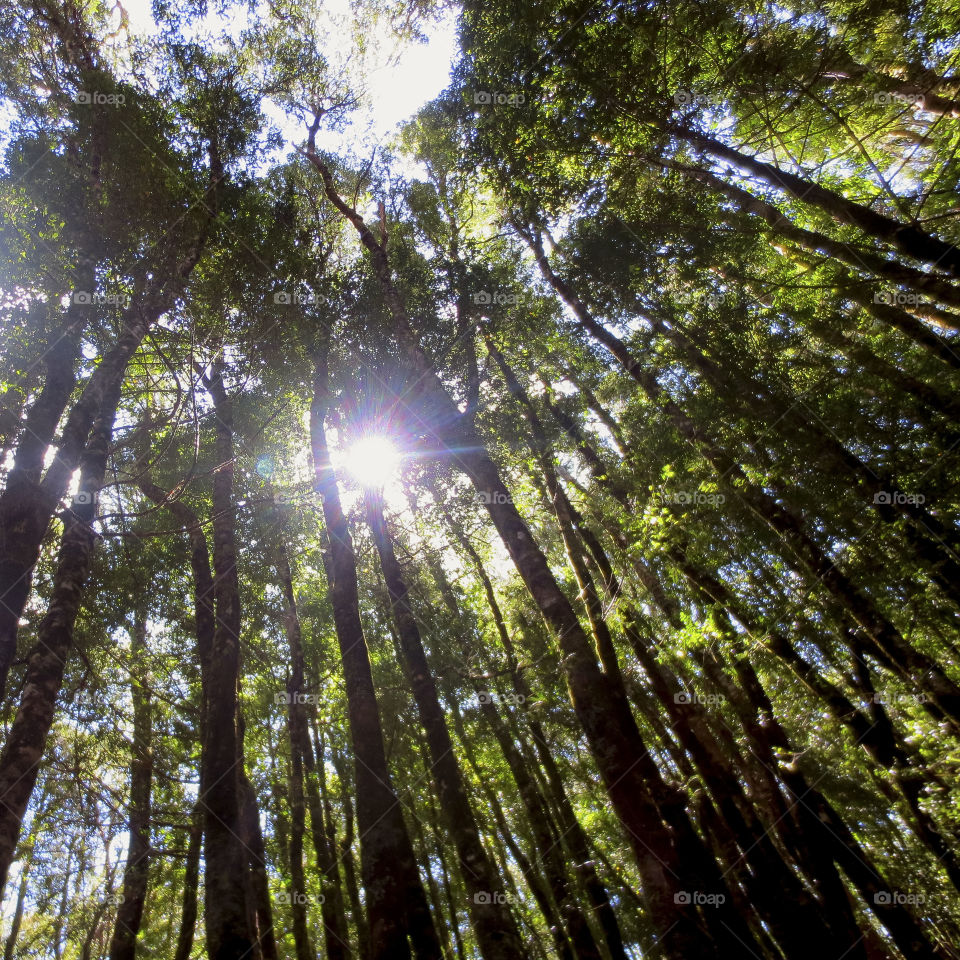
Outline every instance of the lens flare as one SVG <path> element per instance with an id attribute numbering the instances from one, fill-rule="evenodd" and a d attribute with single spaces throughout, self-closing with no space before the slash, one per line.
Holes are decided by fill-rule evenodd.
<path id="1" fill-rule="evenodd" d="M 369 489 L 381 489 L 393 479 L 400 465 L 400 455 L 391 441 L 386 437 L 375 435 L 369 435 L 360 439 L 348 449 L 344 460 L 346 468 L 354 479 L 362 486 Z"/>

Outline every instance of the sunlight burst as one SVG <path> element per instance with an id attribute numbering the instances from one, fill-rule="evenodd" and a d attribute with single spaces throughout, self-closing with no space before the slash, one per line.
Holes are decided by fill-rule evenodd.
<path id="1" fill-rule="evenodd" d="M 346 451 L 345 462 L 346 468 L 357 482 L 364 487 L 371 489 L 381 489 L 394 478 L 400 464 L 400 455 L 393 443 L 388 438 L 378 435 L 367 435 L 356 442 Z"/>

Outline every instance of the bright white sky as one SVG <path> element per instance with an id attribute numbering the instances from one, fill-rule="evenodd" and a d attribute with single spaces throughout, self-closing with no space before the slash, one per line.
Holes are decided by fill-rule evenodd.
<path id="1" fill-rule="evenodd" d="M 425 24 L 422 28 L 427 37 L 427 44 L 405 43 L 387 37 L 385 26 L 379 36 L 364 35 L 365 53 L 363 63 L 353 58 L 348 69 L 358 86 L 362 81 L 366 94 L 365 103 L 356 113 L 352 122 L 342 133 L 322 135 L 322 146 L 340 153 L 368 153 L 371 147 L 389 137 L 399 124 L 413 116 L 423 105 L 437 96 L 450 83 L 450 68 L 456 52 L 456 11 L 449 9 L 439 21 Z M 324 0 L 322 17 L 331 45 L 323 51 L 334 70 L 346 62 L 352 51 L 350 0 Z M 147 35 L 155 30 L 150 8 L 152 0 L 121 0 L 128 15 L 131 34 Z M 230 20 L 209 16 L 206 23 L 212 33 L 237 29 L 242 25 L 238 16 Z M 268 111 L 290 140 L 300 140 L 304 132 L 284 119 L 278 110 Z"/>

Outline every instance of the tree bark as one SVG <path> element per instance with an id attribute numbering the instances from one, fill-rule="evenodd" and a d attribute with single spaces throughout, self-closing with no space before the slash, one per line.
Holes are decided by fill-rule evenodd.
<path id="1" fill-rule="evenodd" d="M 167 276 L 149 280 L 142 295 L 125 313 L 122 329 L 117 341 L 94 370 L 67 418 L 56 457 L 40 481 L 39 474 L 47 447 L 75 383 L 72 374 L 75 358 L 70 344 L 79 336 L 79 329 L 58 344 L 56 364 L 49 390 L 44 390 L 42 406 L 33 417 L 38 433 L 29 437 L 18 477 L 0 493 L 0 694 L 15 653 L 18 625 L 30 594 L 33 570 L 50 521 L 69 484 L 70 478 L 80 461 L 96 417 L 114 394 L 119 395 L 128 363 L 150 329 L 183 288 L 199 257 L 207 236 L 203 230 L 186 258 Z"/>
<path id="2" fill-rule="evenodd" d="M 691 827 L 678 798 L 670 807 L 668 829 L 650 795 L 650 784 L 664 787 L 626 704 L 611 689 L 610 680 L 599 668 L 587 636 L 515 506 L 495 466 L 473 429 L 462 422 L 460 413 L 419 344 L 400 295 L 393 282 L 385 250 L 361 218 L 338 194 L 331 175 L 313 148 L 314 125 L 307 156 L 321 174 L 328 199 L 355 228 L 368 251 L 394 324 L 401 352 L 417 387 L 411 391 L 411 408 L 416 401 L 422 423 L 472 481 L 530 593 L 560 643 L 570 697 L 614 807 L 628 835 L 641 872 L 651 919 L 659 927 L 664 955 L 671 958 L 694 955 L 713 939 L 733 947 L 733 939 L 742 934 L 748 944 L 753 939 L 739 918 L 719 909 L 710 917 L 704 916 L 685 895 L 688 890 L 705 890 L 708 883 L 722 884 L 721 874 Z"/>
<path id="3" fill-rule="evenodd" d="M 185 868 L 185 875 L 181 909 L 180 924 L 174 960 L 189 960 L 192 950 L 196 927 L 198 899 L 200 857 L 202 846 L 203 823 L 202 812 L 198 804 L 192 814 Z"/>
<path id="4" fill-rule="evenodd" d="M 20 826 L 36 781 L 47 737 L 53 721 L 56 699 L 62 685 L 65 667 L 73 646 L 75 624 L 91 567 L 96 538 L 93 525 L 96 515 L 96 498 L 103 481 L 112 431 L 120 396 L 120 383 L 116 382 L 104 398 L 93 426 L 89 443 L 82 459 L 79 491 L 72 508 L 66 512 L 62 538 L 50 601 L 38 629 L 38 639 L 29 656 L 25 681 L 19 707 L 0 756 L 0 890 L 5 883 L 19 835 Z"/>
<path id="5" fill-rule="evenodd" d="M 869 236 L 888 244 L 901 253 L 916 260 L 936 266 L 960 278 L 960 249 L 914 226 L 901 223 L 804 178 L 757 159 L 725 144 L 711 136 L 677 124 L 667 124 L 668 132 L 745 171 L 800 201 L 817 207 L 841 223 L 856 227 Z"/>
<path id="6" fill-rule="evenodd" d="M 135 675 L 132 680 L 133 718 L 133 737 L 131 769 L 130 803 L 128 821 L 129 845 L 122 889 L 122 900 L 116 916 L 109 956 L 111 960 L 134 960 L 147 892 L 151 854 L 151 797 L 153 770 L 152 711 L 149 676 L 143 668 L 141 658 L 146 649 L 147 613 L 145 609 L 137 609 L 131 646 L 131 658 Z"/>
<path id="7" fill-rule="evenodd" d="M 786 506 L 751 482 L 741 466 L 707 436 L 664 392 L 650 371 L 644 369 L 630 353 L 625 344 L 595 319 L 569 286 L 554 273 L 537 236 L 517 226 L 531 245 L 544 277 L 574 313 L 584 329 L 604 345 L 638 384 L 649 400 L 662 408 L 679 434 L 704 456 L 757 517 L 777 535 L 792 555 L 791 567 L 819 581 L 862 627 L 906 680 L 930 694 L 932 702 L 926 706 L 935 716 L 948 718 L 960 729 L 960 689 L 937 664 L 906 641 L 894 625 L 876 606 L 871 598 L 843 573 L 805 529 L 800 519 Z"/>
<path id="8" fill-rule="evenodd" d="M 389 596 L 401 650 L 431 757 L 431 771 L 448 831 L 457 850 L 460 872 L 468 894 L 468 908 L 482 956 L 487 960 L 502 960 L 527 956 L 499 877 L 494 870 L 482 843 L 422 641 L 416 619 L 410 604 L 407 588 L 384 517 L 382 494 L 371 489 L 366 496 L 367 522 L 373 534 Z"/>
<path id="9" fill-rule="evenodd" d="M 409 937 L 419 960 L 443 957 L 400 804 L 391 784 L 384 748 L 381 723 L 368 652 L 360 618 L 356 565 L 347 520 L 342 510 L 336 476 L 330 461 L 325 429 L 328 398 L 326 333 L 317 354 L 311 417 L 312 452 L 317 488 L 321 497 L 329 548 L 329 586 L 346 686 L 351 737 L 354 751 L 357 817 L 361 838 L 361 865 L 370 931 L 370 956 L 375 960 L 404 960 L 410 956 Z"/>
<path id="10" fill-rule="evenodd" d="M 249 926 L 245 894 L 251 851 L 240 841 L 244 833 L 241 785 L 242 741 L 238 712 L 241 612 L 237 569 L 236 510 L 233 499 L 233 422 L 231 401 L 224 387 L 222 366 L 218 360 L 204 380 L 214 402 L 216 467 L 213 478 L 213 591 L 215 618 L 207 681 L 200 804 L 204 813 L 205 912 L 207 950 L 211 960 L 242 960 L 255 948 L 256 936 Z"/>

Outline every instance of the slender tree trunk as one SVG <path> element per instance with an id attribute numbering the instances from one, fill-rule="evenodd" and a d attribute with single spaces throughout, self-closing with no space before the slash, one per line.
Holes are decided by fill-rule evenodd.
<path id="1" fill-rule="evenodd" d="M 366 914 L 361 903 L 353 853 L 354 831 L 354 812 L 352 799 L 348 792 L 348 782 L 345 776 L 344 765 L 335 751 L 333 761 L 341 783 L 341 803 L 344 814 L 344 835 L 340 844 L 339 853 L 344 875 L 345 885 L 353 925 L 356 930 L 359 956 L 365 958 L 370 956 L 370 931 Z"/>
<path id="2" fill-rule="evenodd" d="M 455 912 L 450 914 L 449 922 L 444 913 L 444 901 L 432 869 L 428 869 L 426 880 L 426 887 L 433 913 L 438 920 L 438 933 L 444 957 L 448 960 L 453 960 L 453 947 L 449 928 L 455 921 Z M 421 861 L 431 863 L 431 853 L 413 797 L 407 792 L 407 805 L 413 812 L 410 818 L 412 825 L 412 838 Z"/>
<path id="3" fill-rule="evenodd" d="M 549 889 L 548 882 L 517 842 L 515 830 L 508 824 L 497 793 L 489 785 L 489 778 L 477 761 L 472 745 L 472 740 L 465 729 L 462 716 L 455 699 L 447 697 L 454 727 L 469 765 L 482 789 L 493 812 L 498 831 L 511 856 L 516 862 L 537 904 L 551 934 L 557 955 L 563 960 L 573 960 L 574 954 L 565 930 L 563 919 Z"/>
<path id="4" fill-rule="evenodd" d="M 149 675 L 143 667 L 142 656 L 146 652 L 147 610 L 137 609 L 131 646 L 131 658 L 136 675 L 132 680 L 133 718 L 134 722 L 131 767 L 130 804 L 128 822 L 129 846 L 122 888 L 123 897 L 116 916 L 109 956 L 111 960 L 134 960 L 147 892 L 150 861 L 151 796 L 153 772 L 152 711 Z"/>
<path id="5" fill-rule="evenodd" d="M 72 650 L 76 620 L 91 567 L 96 538 L 93 523 L 95 519 L 97 494 L 103 482 L 112 430 L 120 395 L 120 384 L 116 383 L 104 400 L 93 426 L 89 445 L 83 456 L 78 494 L 64 518 L 64 529 L 50 601 L 38 629 L 37 641 L 28 658 L 26 677 L 19 707 L 0 756 L 0 890 L 5 883 L 19 835 L 21 823 L 38 776 L 40 763 L 51 726 L 67 660 Z"/>
<path id="6" fill-rule="evenodd" d="M 673 678 L 673 691 L 664 675 L 666 668 L 647 655 L 638 635 L 631 633 L 633 647 L 654 684 L 654 689 L 684 746 L 695 760 L 704 782 L 713 794 L 723 815 L 721 824 L 743 853 L 731 862 L 738 870 L 741 855 L 751 867 L 745 879 L 752 893 L 751 901 L 790 956 L 795 956 L 792 950 L 826 949 L 833 936 L 820 920 L 821 909 L 817 908 L 768 839 L 766 829 L 753 815 L 751 806 L 740 788 L 737 770 L 729 769 L 722 752 L 711 736 L 698 704 L 677 704 L 674 694 L 683 693 L 683 687 Z M 586 600 L 601 656 L 609 674 L 619 676 L 619 668 L 611 636 L 604 620 L 602 606 L 581 555 L 583 548 L 574 530 L 574 511 L 557 479 L 547 454 L 549 449 L 546 434 L 529 398 L 499 351 L 488 338 L 488 347 L 505 378 L 511 392 L 521 403 L 532 432 L 534 452 L 539 458 L 571 563 Z"/>
<path id="7" fill-rule="evenodd" d="M 306 817 L 304 758 L 305 752 L 312 754 L 305 707 L 304 662 L 300 625 L 289 562 L 282 541 L 277 552 L 276 566 L 284 599 L 284 625 L 290 653 L 290 674 L 286 692 L 290 756 L 288 781 L 290 802 L 291 832 L 288 852 L 290 875 L 289 889 L 297 960 L 309 960 L 315 956 L 308 928 L 306 886 L 303 862 L 303 845 Z M 318 796 L 314 787 L 314 800 L 311 804 L 311 818 L 314 830 L 319 832 L 319 845 L 316 850 L 321 871 L 328 866 L 329 857 Z M 325 921 L 328 960 L 343 956 L 342 940 L 329 943 L 332 932 Z M 324 873 L 324 891 L 329 887 L 328 876 Z"/>
<path id="8" fill-rule="evenodd" d="M 460 960 L 467 960 L 465 948 L 460 928 L 459 913 L 451 873 L 448 864 L 448 859 L 444 851 L 444 844 L 434 806 L 431 801 L 428 813 L 430 818 L 429 822 L 433 845 L 440 867 L 442 885 L 447 912 L 451 920 L 450 929 L 455 955 Z"/>
<path id="9" fill-rule="evenodd" d="M 858 228 L 865 234 L 889 245 L 903 254 L 921 262 L 927 263 L 960 277 L 960 249 L 912 225 L 901 223 L 804 178 L 757 159 L 731 147 L 708 135 L 680 125 L 671 124 L 666 127 L 668 132 L 761 179 L 768 184 L 802 202 L 818 207 L 840 223 Z"/>
<path id="10" fill-rule="evenodd" d="M 44 457 L 76 382 L 76 369 L 81 331 L 89 321 L 91 308 L 86 305 L 71 304 L 62 330 L 46 356 L 46 376 L 43 388 L 31 407 L 19 433 L 14 460 L 0 499 L 0 700 L 4 695 L 8 670 L 15 655 L 18 624 L 30 592 L 30 572 L 39 554 L 39 541 L 31 535 L 36 526 L 33 516 L 37 501 Z M 88 264 L 80 272 L 91 289 L 93 285 L 93 266 Z M 41 540 L 49 522 L 48 511 L 40 535 Z"/>
<path id="11" fill-rule="evenodd" d="M 621 932 L 606 889 L 598 876 L 589 851 L 589 842 L 568 798 L 561 774 L 552 753 L 542 726 L 533 716 L 527 713 L 527 722 L 531 731 L 539 763 L 543 768 L 558 817 L 564 844 L 568 847 L 576 871 L 582 882 L 592 909 L 603 931 L 606 944 L 612 960 L 626 960 Z M 471 561 L 480 581 L 502 645 L 507 655 L 514 691 L 520 703 L 530 703 L 532 692 L 518 666 L 511 638 L 491 581 L 480 557 L 469 538 L 455 525 L 447 513 L 448 527 Z M 457 613 L 455 604 L 450 612 Z"/>
<path id="12" fill-rule="evenodd" d="M 325 430 L 328 393 L 326 365 L 328 344 L 324 341 L 318 353 L 311 416 L 311 436 L 316 483 L 321 496 L 330 554 L 329 585 L 346 686 L 351 736 L 354 750 L 357 816 L 361 839 L 361 864 L 370 929 L 370 955 L 373 960 L 402 960 L 410 956 L 409 936 L 419 960 L 443 956 L 398 800 L 391 786 L 369 656 L 360 618 L 355 558 L 347 522 L 341 507 L 336 477 L 330 462 Z"/>
<path id="13" fill-rule="evenodd" d="M 960 288 L 945 278 L 880 257 L 869 249 L 833 239 L 821 233 L 800 228 L 774 205 L 733 184 L 728 183 L 709 171 L 697 168 L 679 167 L 683 172 L 709 186 L 735 202 L 741 210 L 759 217 L 767 224 L 774 236 L 783 238 L 806 250 L 837 260 L 858 271 L 868 271 L 893 283 L 911 288 L 919 293 L 952 306 L 960 306 Z M 957 318 L 957 329 L 960 329 L 960 318 Z"/>
<path id="14" fill-rule="evenodd" d="M 214 402 L 217 467 L 213 477 L 213 589 L 215 620 L 207 681 L 201 803 L 204 813 L 205 912 L 207 948 L 210 960 L 242 960 L 250 955 L 257 941 L 254 932 L 249 928 L 245 892 L 251 852 L 243 845 L 242 740 L 238 712 L 241 612 L 237 569 L 236 510 L 233 499 L 233 440 L 232 405 L 224 386 L 222 368 L 217 361 L 205 382 Z"/>
<path id="15" fill-rule="evenodd" d="M 769 840 L 766 827 L 759 822 L 740 786 L 738 769 L 730 767 L 711 733 L 698 705 L 678 703 L 675 695 L 683 693 L 684 686 L 643 649 L 639 636 L 627 625 L 625 632 L 653 684 L 653 688 L 683 745 L 694 759 L 704 783 L 710 789 L 723 816 L 716 821 L 729 840 L 727 848 L 739 847 L 740 852 L 729 861 L 730 869 L 745 874 L 744 881 L 751 893 L 749 903 L 755 908 L 790 958 L 814 948 L 825 950 L 834 936 L 820 920 L 826 909 L 813 902 Z M 543 458 L 543 465 L 568 554 L 576 558 L 574 568 L 578 579 L 595 611 L 601 606 L 583 562 L 578 556 L 582 549 L 573 529 L 573 511 L 547 460 Z M 542 451 L 546 438 L 531 406 L 527 412 L 537 444 Z M 616 663 L 612 640 L 599 613 L 604 629 L 595 631 L 608 649 L 607 658 Z M 509 369 L 503 366 L 514 393 L 521 389 Z M 740 860 L 746 861 L 750 869 L 743 872 Z M 599 619 L 595 612 L 590 619 Z"/>
<path id="16" fill-rule="evenodd" d="M 199 518 L 188 506 L 174 499 L 150 480 L 146 472 L 140 471 L 137 477 L 138 488 L 155 504 L 166 507 L 181 524 L 189 539 L 194 601 L 194 628 L 197 644 L 197 654 L 201 672 L 201 694 L 199 708 L 199 736 L 201 747 L 199 796 L 204 796 L 205 762 L 202 745 L 206 742 L 207 697 L 216 623 L 214 604 L 214 578 L 211 568 L 208 542 Z M 181 918 L 174 960 L 189 960 L 196 932 L 200 869 L 205 811 L 200 800 L 192 809 L 181 910 Z"/>
<path id="17" fill-rule="evenodd" d="M 327 792 L 325 768 L 322 753 L 315 760 L 313 747 L 308 737 L 303 756 L 306 773 L 306 786 L 308 807 L 310 811 L 311 828 L 318 866 L 321 872 L 324 900 L 322 906 L 326 951 L 328 960 L 348 960 L 352 956 L 338 863 L 335 826 Z M 316 777 L 319 771 L 319 790 Z"/>
<path id="18" fill-rule="evenodd" d="M 890 933 L 901 952 L 907 957 L 924 958 L 946 958 L 947 952 L 930 944 L 923 927 L 904 904 L 877 897 L 877 893 L 889 892 L 892 887 L 830 803 L 809 781 L 797 765 L 785 765 L 776 759 L 775 749 L 796 757 L 797 752 L 774 714 L 772 706 L 758 681 L 753 677 L 750 662 L 741 658 L 739 672 L 744 681 L 738 686 L 725 686 L 731 702 L 739 714 L 755 755 L 764 770 L 777 773 L 787 792 L 790 804 L 788 813 L 797 820 L 796 836 L 807 849 L 810 860 L 820 859 L 825 867 L 815 872 L 814 880 L 831 883 L 831 866 L 834 861 L 860 893 L 868 908 Z M 839 896 L 842 885 L 833 882 L 834 895 Z"/>
<path id="19" fill-rule="evenodd" d="M 189 960 L 195 935 L 197 917 L 200 859 L 202 844 L 203 822 L 202 811 L 198 804 L 192 814 L 185 868 L 185 875 L 181 909 L 180 928 L 173 960 Z"/>
<path id="20" fill-rule="evenodd" d="M 852 83 L 859 86 L 867 93 L 879 89 L 898 97 L 897 105 L 915 103 L 925 112 L 955 118 L 960 117 L 960 102 L 950 96 L 956 97 L 958 92 L 956 81 L 938 76 L 934 71 L 925 69 L 913 69 L 907 77 L 892 76 L 885 71 L 871 68 L 854 62 L 844 50 L 838 53 L 836 61 L 825 60 L 824 65 L 813 79 L 817 82 L 832 84 Z"/>
<path id="21" fill-rule="evenodd" d="M 316 955 L 311 943 L 307 920 L 307 899 L 303 860 L 303 845 L 306 819 L 303 777 L 303 767 L 298 745 L 291 743 L 290 770 L 288 780 L 289 788 L 291 825 L 290 840 L 287 851 L 290 875 L 289 892 L 293 925 L 293 933 L 297 960 L 309 960 Z"/>
<path id="22" fill-rule="evenodd" d="M 401 353 L 418 388 L 411 392 L 411 403 L 417 402 L 422 420 L 483 496 L 488 512 L 531 595 L 559 640 L 570 696 L 615 809 L 626 830 L 639 866 L 651 917 L 659 929 L 664 957 L 696 956 L 712 940 L 731 945 L 741 933 L 748 945 L 753 939 L 740 919 L 723 910 L 713 910 L 713 916 L 705 916 L 685 894 L 690 890 L 706 890 L 708 885 L 723 885 L 721 875 L 688 820 L 678 797 L 667 814 L 670 826 L 666 826 L 650 794 L 651 783 L 662 790 L 665 786 L 649 756 L 627 705 L 611 690 L 610 679 L 599 669 L 588 638 L 500 478 L 498 470 L 472 428 L 464 425 L 459 411 L 418 342 L 401 297 L 394 284 L 383 244 L 377 241 L 360 216 L 338 194 L 329 171 L 315 153 L 312 136 L 307 155 L 322 176 L 328 200 L 354 225 L 368 250 L 388 308 L 393 319 Z"/>
<path id="23" fill-rule="evenodd" d="M 684 331 L 683 325 L 672 318 L 669 324 L 659 317 L 647 314 L 653 329 L 676 345 L 694 369 L 698 370 L 735 409 L 748 411 L 763 424 L 772 420 L 792 429 L 798 437 L 808 437 L 810 462 L 822 464 L 823 469 L 840 478 L 848 476 L 854 479 L 866 502 L 884 523 L 895 524 L 901 515 L 909 521 L 903 535 L 918 558 L 928 569 L 945 594 L 956 603 L 960 603 L 960 557 L 956 535 L 928 511 L 903 496 L 891 498 L 891 493 L 900 493 L 898 484 L 880 468 L 875 468 L 847 449 L 830 430 L 818 427 L 804 412 L 796 398 L 783 396 L 727 364 L 722 367 L 706 354 L 703 338 Z M 770 483 L 780 500 L 786 501 L 790 493 L 780 479 Z"/>
<path id="24" fill-rule="evenodd" d="M 28 426 L 38 431 L 24 436 L 26 444 L 17 474 L 0 495 L 0 694 L 16 649 L 17 628 L 30 593 L 33 569 L 40 554 L 40 547 L 52 517 L 83 454 L 94 421 L 115 393 L 119 395 L 128 363 L 150 329 L 183 286 L 199 257 L 205 237 L 200 238 L 191 252 L 166 283 L 159 279 L 149 282 L 143 294 L 125 313 L 124 326 L 117 341 L 97 366 L 67 417 L 57 455 L 40 481 L 39 476 L 46 450 L 75 383 L 73 372 L 83 316 L 71 321 L 71 332 L 56 346 L 49 392 L 45 389 L 38 401 L 43 403 L 28 419 Z"/>
<path id="25" fill-rule="evenodd" d="M 11 922 L 10 930 L 5 940 L 3 960 L 14 960 L 17 942 L 21 928 L 26 897 L 28 891 L 29 873 L 29 863 L 25 862 L 21 873 L 14 913 Z"/>
<path id="26" fill-rule="evenodd" d="M 366 499 L 367 520 L 373 535 L 388 590 L 399 642 L 431 757 L 431 771 L 448 831 L 457 851 L 460 870 L 468 895 L 468 908 L 482 956 L 487 960 L 525 957 L 519 932 L 505 898 L 502 884 L 485 851 L 454 750 L 415 617 L 410 605 L 407 588 L 383 514 L 383 499 L 379 492 L 368 491 Z"/>
<path id="27" fill-rule="evenodd" d="M 242 762 L 239 768 L 243 829 L 243 842 L 249 852 L 249 868 L 250 888 L 258 947 L 263 960 L 277 960 L 277 949 L 274 931 L 266 865 L 266 855 L 256 796 L 253 786 L 246 774 Z"/>
<path id="28" fill-rule="evenodd" d="M 786 506 L 751 482 L 741 466 L 711 440 L 664 392 L 650 371 L 644 369 L 630 354 L 625 344 L 599 323 L 567 284 L 553 272 L 537 237 L 527 232 L 527 236 L 545 278 L 573 311 L 583 327 L 609 350 L 638 384 L 649 399 L 663 408 L 677 432 L 709 461 L 751 511 L 778 536 L 793 556 L 791 564 L 797 571 L 816 578 L 859 624 L 907 680 L 931 695 L 932 703 L 927 707 L 940 717 L 948 716 L 955 725 L 960 726 L 960 689 L 935 662 L 912 646 L 866 594 L 850 579 L 809 535 L 798 517 Z"/>

